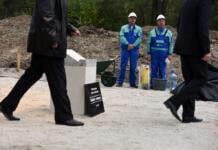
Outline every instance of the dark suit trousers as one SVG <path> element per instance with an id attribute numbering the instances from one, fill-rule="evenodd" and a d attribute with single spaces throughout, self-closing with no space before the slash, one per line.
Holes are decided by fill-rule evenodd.
<path id="1" fill-rule="evenodd" d="M 200 92 L 201 88 L 206 84 L 207 80 L 207 72 L 208 68 L 207 63 L 201 60 L 201 58 L 197 57 L 190 56 L 186 55 L 181 55 L 181 59 L 182 71 L 185 82 L 185 85 L 182 90 L 178 94 L 173 96 L 168 99 L 170 101 L 178 108 L 182 105 L 183 105 L 183 118 L 185 118 L 194 117 L 195 107 L 195 101 L 199 92 Z"/>
<path id="2" fill-rule="evenodd" d="M 47 74 L 46 75 L 54 105 L 55 109 L 55 121 L 65 121 L 73 118 L 69 99 L 67 94 L 66 83 L 66 77 L 64 65 L 64 58 L 59 58 L 49 57 L 38 55 L 33 54 L 32 56 L 31 65 L 25 72 L 16 84 L 15 86 L 9 94 L 1 103 L 3 107 L 12 112 L 15 111 L 22 97 L 32 85 L 42 77 L 43 73 Z"/>

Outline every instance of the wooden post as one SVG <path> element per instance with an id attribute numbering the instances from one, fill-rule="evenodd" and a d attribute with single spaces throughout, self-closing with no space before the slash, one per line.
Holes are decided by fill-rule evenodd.
<path id="1" fill-rule="evenodd" d="M 19 72 L 21 68 L 21 51 L 20 47 L 18 47 L 16 53 L 16 68 L 17 72 Z"/>

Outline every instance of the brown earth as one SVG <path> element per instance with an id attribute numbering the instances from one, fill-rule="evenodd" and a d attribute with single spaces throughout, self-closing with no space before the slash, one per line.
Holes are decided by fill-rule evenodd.
<path id="1" fill-rule="evenodd" d="M 68 38 L 68 47 L 73 49 L 79 53 L 83 56 L 87 58 L 102 60 L 102 59 L 106 60 L 111 58 L 115 58 L 118 66 L 119 60 L 119 32 L 108 31 L 103 29 L 99 29 L 94 27 L 89 27 L 85 26 L 80 28 L 82 35 L 81 37 L 74 37 Z M 22 56 L 22 61 L 21 68 L 26 69 L 29 65 L 31 55 L 26 52 L 26 46 L 27 36 L 31 19 L 31 16 L 17 16 L 19 17 L 14 17 L 2 20 L 0 20 L 0 67 L 8 68 L 9 67 L 14 67 L 16 63 L 16 48 L 21 46 Z M 140 63 L 149 63 L 148 57 L 145 52 L 145 44 L 149 31 L 154 27 L 150 26 L 145 26 L 147 27 L 143 27 L 144 37 L 140 52 Z M 214 54 L 218 56 L 218 31 L 211 31 L 211 41 L 213 49 Z M 173 66 L 177 71 L 180 75 L 180 65 L 179 61 L 178 56 L 174 56 Z M 176 31 L 173 27 L 168 27 L 173 31 L 174 35 L 176 35 Z M 218 61 L 214 60 L 212 63 L 218 66 Z"/>

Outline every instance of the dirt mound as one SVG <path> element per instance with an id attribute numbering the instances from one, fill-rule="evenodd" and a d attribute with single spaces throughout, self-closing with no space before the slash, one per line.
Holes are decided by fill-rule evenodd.
<path id="1" fill-rule="evenodd" d="M 0 57 L 1 61 L 0 63 L 0 67 L 12 67 L 15 65 L 16 61 L 16 50 L 15 48 L 19 46 L 22 50 L 23 61 L 22 62 L 22 67 L 26 68 L 28 64 L 26 61 L 29 57 L 25 50 L 26 48 L 26 41 L 29 28 L 30 20 L 30 16 L 17 16 L 19 17 L 14 17 L 6 19 L 0 21 Z"/>
<path id="2" fill-rule="evenodd" d="M 22 62 L 21 67 L 24 69 L 29 66 L 30 58 L 30 54 L 26 52 L 26 47 L 27 37 L 29 29 L 31 18 L 30 16 L 17 16 L 19 17 L 14 17 L 2 20 L 0 20 L 0 67 L 14 67 L 16 63 L 16 47 L 21 47 L 22 53 Z M 120 53 L 119 46 L 119 33 L 96 28 L 91 26 L 84 26 L 80 28 L 82 35 L 81 37 L 68 37 L 68 48 L 73 49 L 78 52 L 83 56 L 87 58 L 92 58 L 100 60 L 103 59 L 109 59 L 113 58 L 118 59 Z M 140 52 L 140 63 L 149 63 L 149 59 L 145 51 L 145 45 L 148 35 L 149 31 L 154 27 L 150 26 L 147 26 L 142 28 L 144 33 L 143 42 Z M 214 53 L 218 56 L 218 32 L 212 30 L 210 35 L 212 40 L 211 40 Z M 179 68 L 179 60 L 177 56 L 174 56 L 174 60 L 173 65 L 180 75 Z M 173 32 L 176 37 L 176 31 L 173 27 L 169 27 Z M 216 60 L 212 62 L 218 66 L 218 62 Z M 118 65 L 119 60 L 116 64 Z"/>

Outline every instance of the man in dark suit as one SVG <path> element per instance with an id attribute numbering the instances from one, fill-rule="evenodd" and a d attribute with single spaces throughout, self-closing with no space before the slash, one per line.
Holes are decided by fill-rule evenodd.
<path id="1" fill-rule="evenodd" d="M 72 34 L 80 35 L 79 30 L 73 26 L 67 23 L 67 0 L 36 0 L 36 3 L 28 38 L 28 47 L 27 45 L 28 52 L 32 52 L 32 58 L 30 67 L 27 69 L 15 86 L 9 94 L 0 104 L 0 110 L 7 119 L 11 121 L 21 120 L 13 115 L 13 113 L 16 109 L 22 97 L 26 92 L 35 82 L 39 80 L 45 72 L 47 79 L 55 108 L 55 120 L 56 124 L 72 126 L 80 126 L 84 123 L 75 120 L 72 113 L 66 87 L 66 76 L 64 66 L 64 58 L 66 57 L 67 41 L 66 35 L 74 35 Z"/>
<path id="2" fill-rule="evenodd" d="M 208 68 L 207 63 L 211 56 L 210 49 L 209 30 L 208 27 L 210 15 L 212 0 L 183 0 L 182 4 L 181 13 L 179 18 L 178 29 L 178 34 L 174 49 L 176 54 L 180 55 L 181 59 L 182 71 L 185 82 L 184 88 L 177 94 L 169 98 L 164 104 L 171 112 L 175 118 L 185 123 L 196 122 L 201 122 L 202 120 L 195 117 L 194 113 L 195 111 L 195 100 L 197 97 L 197 95 L 201 89 L 206 83 L 207 79 L 207 72 Z M 183 108 L 182 121 L 177 113 L 177 111 L 182 104 Z"/>

